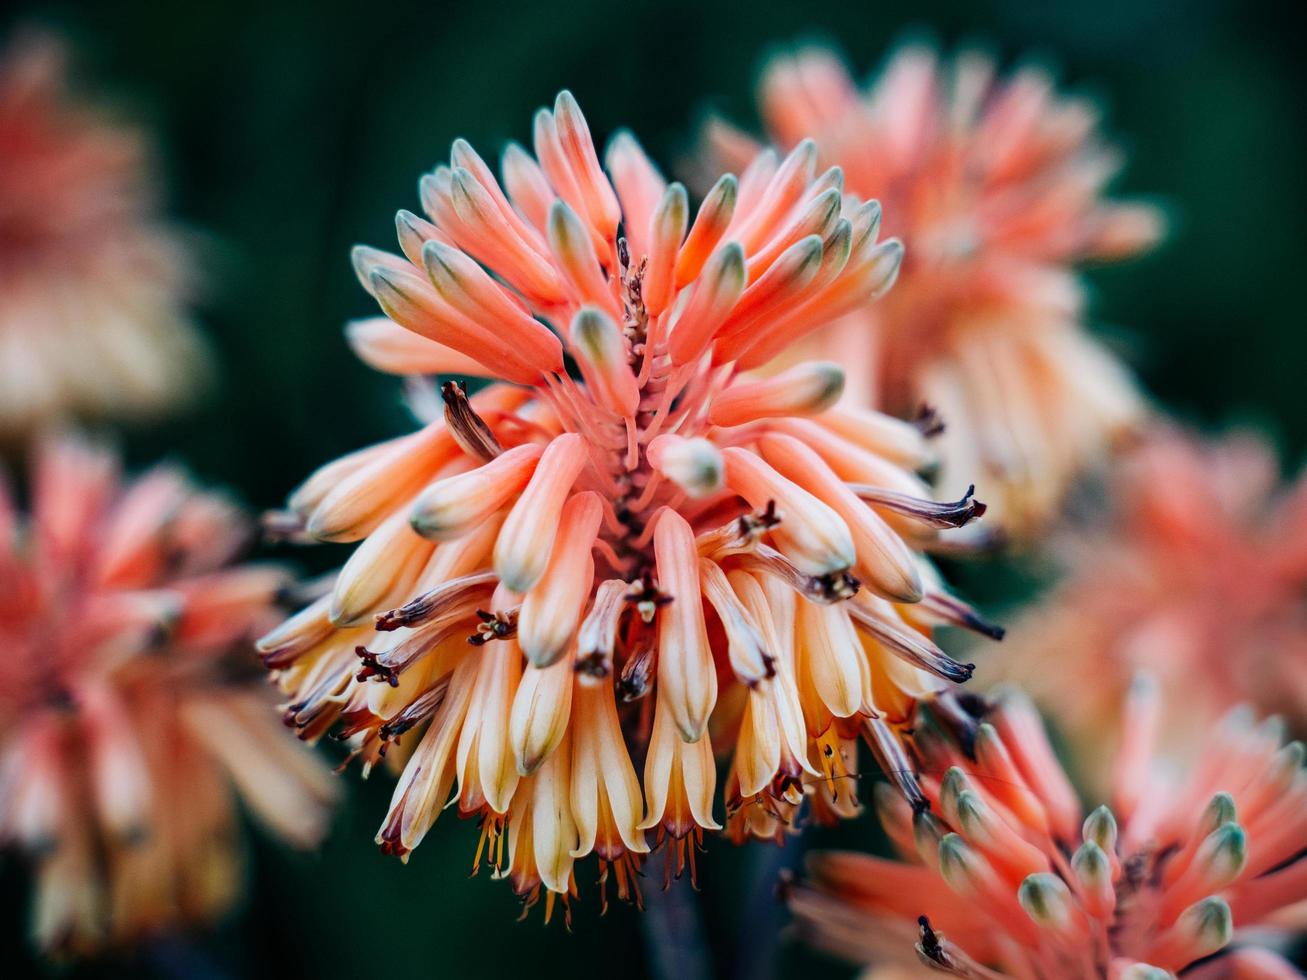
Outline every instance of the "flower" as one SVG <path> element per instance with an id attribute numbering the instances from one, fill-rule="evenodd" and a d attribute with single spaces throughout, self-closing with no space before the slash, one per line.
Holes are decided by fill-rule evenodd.
<path id="1" fill-rule="evenodd" d="M 1065 532 L 1059 552 L 1065 575 L 1049 597 L 1023 616 L 1002 656 L 985 665 L 986 671 L 1022 682 L 1077 739 L 1111 729 L 1123 693 L 1138 669 L 1153 673 L 1173 697 L 1164 729 L 1173 741 L 1188 742 L 1231 705 L 1243 700 L 1301 721 L 1307 717 L 1307 611 L 1300 600 L 1307 585 L 1307 480 L 1279 488 L 1275 452 L 1262 440 L 1248 433 L 1207 442 L 1176 429 L 1155 429 L 1121 461 L 1111 484 L 1110 507 Z M 1058 675 L 1082 678 L 1072 692 L 1049 676 L 1049 661 L 1058 663 Z"/>
<path id="2" fill-rule="evenodd" d="M 849 192 L 883 202 L 887 229 L 908 245 L 898 285 L 882 304 L 858 311 L 822 334 L 820 346 L 855 364 L 849 375 L 850 393 L 870 405 L 903 415 L 924 402 L 937 408 L 949 426 L 940 439 L 944 482 L 973 477 L 994 506 L 993 518 L 1015 535 L 1027 535 L 1049 516 L 1072 476 L 1141 415 L 1140 401 L 1132 382 L 1110 354 L 1083 330 L 1084 296 L 1075 268 L 1086 261 L 1123 259 L 1154 244 L 1163 231 L 1160 214 L 1150 206 L 1104 200 L 1104 189 L 1121 162 L 1097 135 L 1098 110 L 1087 100 L 1059 96 L 1048 73 L 1029 66 L 1002 80 L 989 59 L 970 51 L 944 63 L 927 47 L 905 46 L 894 53 L 875 84 L 863 95 L 835 53 L 814 47 L 774 58 L 763 75 L 759 99 L 769 135 L 783 149 L 814 137 L 823 164 L 841 166 Z M 707 129 L 712 157 L 739 167 L 770 149 L 716 120 Z"/>
<path id="3" fill-rule="evenodd" d="M 0 300 L 0 439 L 11 440 L 65 417 L 150 415 L 185 398 L 194 388 L 202 348 L 183 305 L 191 276 L 180 236 L 159 222 L 140 133 L 122 128 L 71 99 L 65 91 L 64 47 L 45 35 L 19 35 L 0 54 Z"/>
<path id="4" fill-rule="evenodd" d="M 278 618 L 273 600 L 288 583 L 284 572 L 268 566 L 229 564 L 250 535 L 240 513 L 222 496 L 198 491 L 183 473 L 165 465 L 124 483 L 113 454 L 78 437 L 63 436 L 44 440 L 35 458 L 30 515 L 19 514 L 9 491 L 0 486 L 0 845 L 17 849 L 31 861 L 36 881 L 33 937 L 47 951 L 83 955 L 184 922 L 212 918 L 235 896 L 239 874 L 234 797 L 239 796 L 275 833 L 298 846 L 314 845 L 324 832 L 334 787 L 328 773 L 276 723 L 249 642 Z"/>
<path id="5" fill-rule="evenodd" d="M 810 861 L 810 881 L 793 889 L 790 901 L 805 936 L 829 950 L 864 962 L 921 961 L 941 972 L 968 977 L 1151 980 L 1177 976 L 1211 978 L 1298 976 L 1297 971 L 1261 944 L 1291 937 L 1303 921 L 1290 907 L 1307 899 L 1307 780 L 1302 743 L 1281 744 L 1283 725 L 1274 719 L 1258 724 L 1249 709 L 1237 709 L 1206 735 L 1197 766 L 1179 774 L 1153 751 L 1159 720 L 1158 686 L 1141 675 L 1126 695 L 1123 745 L 1113 767 L 1112 804 L 1083 815 L 1067 776 L 1057 762 L 1031 701 L 1015 688 L 988 700 L 944 695 L 922 714 L 913 744 L 920 796 L 913 802 L 894 792 L 877 793 L 881 821 L 903 862 L 853 853 L 819 853 Z"/>
<path id="6" fill-rule="evenodd" d="M 605 174 L 576 101 L 566 92 L 535 118 L 535 159 L 514 144 L 503 153 L 503 187 L 466 141 L 419 185 L 428 220 L 402 210 L 396 218 L 403 258 L 359 247 L 355 270 L 389 317 L 353 324 L 349 337 L 365 361 L 398 374 L 455 372 L 496 379 L 469 399 L 457 382 L 442 386 L 443 412 L 417 432 L 347 455 L 312 474 L 270 523 L 283 533 L 327 541 L 361 541 L 327 595 L 260 642 L 288 697 L 287 718 L 310 740 L 335 727 L 368 766 L 418 725 L 378 842 L 387 852 L 406 857 L 454 793 L 460 815 L 481 820 L 482 848 L 528 902 L 574 892 L 574 861 L 594 852 L 621 895 L 635 897 L 635 871 L 650 842 L 669 840 L 667 873 L 681 874 L 703 832 L 718 829 L 713 742 L 735 751 L 726 790 L 727 823 L 736 837 L 780 835 L 809 785 L 821 815 L 857 809 L 845 785 L 824 779 L 847 765 L 861 731 L 882 755 L 895 751 L 892 726 L 908 716 L 914 699 L 970 674 L 932 643 L 931 626 L 944 622 L 986 626 L 944 590 L 917 550 L 982 510 L 969 494 L 956 504 L 937 504 L 913 471 L 931 456 L 923 433 L 910 424 L 836 404 L 843 378 L 836 364 L 804 364 L 770 379 L 741 375 L 824 322 L 879 295 L 894 277 L 900 245 L 877 241 L 878 205 L 844 206 L 838 172 L 816 173 L 813 145 L 720 179 L 694 214 L 681 184 L 667 184 L 627 132 L 608 146 Z"/>

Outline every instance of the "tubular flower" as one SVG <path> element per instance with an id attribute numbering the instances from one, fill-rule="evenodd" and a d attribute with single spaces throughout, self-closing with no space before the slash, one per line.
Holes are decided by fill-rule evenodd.
<path id="1" fill-rule="evenodd" d="M 1301 721 L 1307 717 L 1307 612 L 1301 601 L 1307 582 L 1307 479 L 1277 490 L 1278 468 L 1273 449 L 1252 435 L 1233 436 L 1208 444 L 1174 430 L 1158 430 L 1133 449 L 1113 476 L 1111 511 L 1090 518 L 1064 536 L 1060 552 L 1066 575 L 1046 602 L 1025 616 L 1013 639 L 1016 645 L 991 664 L 998 674 L 1024 683 L 1078 739 L 1109 728 L 1132 675 L 1142 668 L 1158 677 L 1177 709 L 1166 718 L 1165 731 L 1185 742 L 1240 699 Z M 1056 658 L 1058 671 L 1086 679 L 1071 694 L 1048 677 L 1049 658 Z"/>
<path id="2" fill-rule="evenodd" d="M 452 793 L 462 816 L 481 820 L 483 850 L 528 901 L 574 890 L 573 861 L 594 852 L 624 897 L 648 842 L 671 838 L 667 867 L 679 874 L 704 830 L 718 829 L 713 738 L 735 749 L 726 806 L 732 829 L 771 837 L 834 765 L 852 764 L 850 742 L 872 725 L 889 740 L 917 697 L 970 675 L 929 640 L 935 623 L 984 624 L 943 590 L 917 549 L 982 510 L 969 495 L 955 505 L 934 503 L 913 471 L 930 457 L 918 428 L 866 411 L 833 407 L 842 380 L 837 366 L 819 363 L 762 381 L 739 375 L 838 314 L 872 300 L 892 280 L 900 246 L 876 241 L 877 208 L 843 204 L 838 172 L 817 173 L 812 145 L 720 180 L 695 214 L 680 184 L 667 184 L 628 133 L 613 139 L 602 169 L 576 102 L 566 93 L 535 118 L 535 158 L 513 145 L 503 155 L 503 185 L 465 141 L 419 185 L 427 218 L 399 212 L 400 257 L 360 247 L 355 268 L 389 317 L 353 325 L 350 338 L 365 361 L 394 373 L 457 372 L 496 379 L 469 399 L 455 382 L 443 385 L 444 412 L 417 432 L 346 456 L 310 476 L 271 523 L 285 534 L 359 542 L 331 593 L 261 641 L 266 660 L 289 695 L 288 719 L 310 740 L 338 724 L 368 767 L 402 734 L 418 728 L 378 842 L 402 857 L 419 843 Z M 838 806 L 855 808 L 841 784 Z"/>
<path id="3" fill-rule="evenodd" d="M 898 285 L 882 304 L 858 311 L 822 333 L 819 345 L 852 362 L 848 390 L 864 403 L 902 415 L 925 402 L 939 409 L 949 425 L 941 437 L 942 478 L 949 483 L 965 473 L 995 498 L 995 519 L 1018 535 L 1049 515 L 1071 477 L 1141 414 L 1138 394 L 1118 363 L 1083 330 L 1084 296 L 1074 266 L 1089 261 L 1123 259 L 1152 245 L 1161 236 L 1161 216 L 1151 207 L 1105 201 L 1104 188 L 1120 167 L 1117 155 L 1098 140 L 1096 108 L 1086 100 L 1060 97 L 1047 73 L 1030 67 L 1000 80 L 988 58 L 967 52 L 944 64 L 930 48 L 911 46 L 896 51 L 869 92 L 861 93 L 836 54 L 812 48 L 772 60 L 760 85 L 760 106 L 769 135 L 782 149 L 814 137 L 823 165 L 839 165 L 851 193 L 883 202 L 887 229 L 908 244 Z M 712 156 L 732 167 L 770 154 L 747 136 L 715 120 L 707 131 Z"/>
<path id="4" fill-rule="evenodd" d="M 276 834 L 299 846 L 313 845 L 324 832 L 333 785 L 328 772 L 277 725 L 253 659 L 251 639 L 278 619 L 273 598 L 288 584 L 281 570 L 228 564 L 249 536 L 247 524 L 223 497 L 196 491 L 184 474 L 164 466 L 124 484 L 112 455 L 70 436 L 43 442 L 35 461 L 30 515 L 19 514 L 9 493 L 0 486 L 0 843 L 30 858 L 36 880 L 33 937 L 47 951 L 81 955 L 179 924 L 214 917 L 233 899 L 239 876 L 235 797 L 239 796 Z"/>
<path id="5" fill-rule="evenodd" d="M 921 712 L 913 744 L 917 797 L 886 791 L 876 797 L 881 820 L 903 861 L 850 853 L 819 853 L 809 862 L 810 881 L 793 889 L 790 903 L 807 937 L 832 952 L 866 962 L 903 965 L 917 959 L 935 970 L 960 976 L 1076 980 L 1149 980 L 1182 975 L 1197 978 L 1282 978 L 1300 975 L 1263 943 L 1279 945 L 1302 926 L 1301 911 L 1290 908 L 1307 900 L 1307 781 L 1301 743 L 1281 744 L 1283 726 L 1275 719 L 1258 725 L 1248 709 L 1237 709 L 1209 732 L 1198 763 L 1182 778 L 1153 751 L 1159 723 L 1157 685 L 1141 675 L 1125 697 L 1125 736 L 1113 768 L 1112 802 L 1085 815 L 1027 697 L 1013 688 L 988 700 L 944 694 Z"/>
<path id="6" fill-rule="evenodd" d="M 0 439 L 12 439 L 64 416 L 145 415 L 176 403 L 192 389 L 202 347 L 183 307 L 190 277 L 180 237 L 158 222 L 141 136 L 70 100 L 64 90 L 64 53 L 60 44 L 47 37 L 22 36 L 0 51 Z"/>

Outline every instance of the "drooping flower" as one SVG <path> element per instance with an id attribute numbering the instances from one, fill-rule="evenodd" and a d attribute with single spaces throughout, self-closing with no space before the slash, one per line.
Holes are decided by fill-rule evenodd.
<path id="1" fill-rule="evenodd" d="M 1153 749 L 1159 722 L 1157 684 L 1140 676 L 1126 695 L 1124 741 L 1115 761 L 1111 802 L 1085 815 L 1027 697 L 1014 688 L 988 699 L 943 696 L 921 716 L 912 751 L 920 796 L 913 802 L 896 792 L 877 793 L 883 826 L 903 861 L 852 853 L 819 853 L 810 860 L 809 880 L 791 891 L 790 902 L 805 937 L 831 952 L 869 964 L 904 965 L 918 961 L 942 973 L 975 978 L 1017 977 L 1040 980 L 1157 980 L 1182 974 L 1187 978 L 1287 978 L 1301 975 L 1272 950 L 1303 929 L 1301 906 L 1307 895 L 1307 776 L 1301 742 L 1282 743 L 1283 725 L 1274 719 L 1258 724 L 1249 709 L 1237 709 L 1207 734 L 1196 766 L 1179 772 Z"/>
<path id="2" fill-rule="evenodd" d="M 365 361 L 396 374 L 457 372 L 496 379 L 469 399 L 456 382 L 443 385 L 444 412 L 415 433 L 347 455 L 310 476 L 272 523 L 286 534 L 360 543 L 326 595 L 260 643 L 289 699 L 288 719 L 310 740 L 337 726 L 368 766 L 410 729 L 407 759 L 378 843 L 401 857 L 417 846 L 453 793 L 461 815 L 482 821 L 482 849 L 528 901 L 574 890 L 573 861 L 594 852 L 622 896 L 635 893 L 634 870 L 651 843 L 670 838 L 668 868 L 679 874 L 704 831 L 719 828 L 712 738 L 734 751 L 725 798 L 733 835 L 774 837 L 789 823 L 809 783 L 819 817 L 857 809 L 846 781 L 826 781 L 850 762 L 860 732 L 882 756 L 895 751 L 893 726 L 908 717 L 915 698 L 970 675 L 930 641 L 931 626 L 948 621 L 993 631 L 944 591 L 917 549 L 981 511 L 969 494 L 956 504 L 936 504 L 913 471 L 930 457 L 922 431 L 872 412 L 835 406 L 843 378 L 836 364 L 802 364 L 775 378 L 741 376 L 831 318 L 870 301 L 892 282 L 900 245 L 877 240 L 879 206 L 844 202 L 838 172 L 817 173 L 812 144 L 720 180 L 694 214 L 681 184 L 667 184 L 628 133 L 613 138 L 602 169 L 577 103 L 566 93 L 535 117 L 535 158 L 514 144 L 503 153 L 503 186 L 465 141 L 419 185 L 426 219 L 402 210 L 396 219 L 403 258 L 361 247 L 354 255 L 358 276 L 389 317 L 353 324 L 350 338 Z"/>
<path id="3" fill-rule="evenodd" d="M 65 417 L 138 416 L 152 414 L 183 399 L 193 389 L 202 346 L 184 308 L 190 277 L 186 252 L 178 234 L 160 222 L 141 135 L 72 100 L 66 92 L 63 45 L 48 36 L 19 35 L 0 54 L 0 439 L 12 439 Z"/>
<path id="4" fill-rule="evenodd" d="M 1140 416 L 1141 401 L 1118 362 L 1083 329 L 1085 301 L 1076 268 L 1086 262 L 1122 259 L 1143 250 L 1160 238 L 1162 219 L 1151 206 L 1106 200 L 1103 189 L 1121 166 L 1118 156 L 1097 134 L 1098 111 L 1087 99 L 1059 96 L 1048 73 L 1031 66 L 1001 79 L 989 58 L 971 52 L 943 62 L 930 48 L 910 46 L 897 50 L 868 92 L 861 93 L 838 57 L 822 48 L 774 58 L 763 76 L 759 99 L 769 137 L 783 150 L 812 137 L 823 165 L 841 166 L 849 192 L 883 202 L 887 230 L 907 243 L 899 283 L 883 303 L 857 311 L 820 335 L 820 345 L 850 364 L 849 394 L 876 408 L 903 415 L 925 402 L 939 410 L 949 425 L 940 440 L 945 483 L 967 474 L 996 508 L 991 517 L 1019 536 L 1049 516 L 1070 478 Z M 716 120 L 707 131 L 716 158 L 733 167 L 774 152 Z"/>
<path id="5" fill-rule="evenodd" d="M 1026 614 L 1001 656 L 984 665 L 994 675 L 1020 681 L 1079 740 L 1111 728 L 1132 675 L 1142 669 L 1154 674 L 1171 695 L 1165 729 L 1171 738 L 1190 742 L 1203 727 L 1241 700 L 1300 721 L 1307 719 L 1307 611 L 1302 600 L 1307 584 L 1307 480 L 1281 487 L 1274 451 L 1250 433 L 1207 443 L 1176 430 L 1157 429 L 1131 451 L 1114 473 L 1109 506 L 1066 532 L 1058 552 L 1066 575 L 1048 598 Z M 1071 689 L 1054 681 L 1053 674 L 1083 679 Z"/>
<path id="6" fill-rule="evenodd" d="M 323 833 L 334 787 L 326 770 L 278 726 L 254 659 L 251 640 L 279 618 L 273 599 L 288 584 L 284 571 L 266 566 L 229 564 L 249 536 L 248 524 L 223 496 L 198 491 L 184 474 L 166 465 L 125 483 L 113 454 L 73 436 L 45 440 L 35 458 L 30 514 L 21 514 L 8 490 L 0 485 L 0 844 L 28 857 L 37 883 L 32 934 L 47 951 L 80 955 L 219 913 L 234 896 L 239 877 L 235 803 L 237 796 L 278 835 L 298 846 L 312 846 Z"/>

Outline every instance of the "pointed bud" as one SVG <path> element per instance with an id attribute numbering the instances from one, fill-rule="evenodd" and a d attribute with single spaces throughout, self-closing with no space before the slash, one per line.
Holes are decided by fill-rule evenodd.
<path id="1" fill-rule="evenodd" d="M 543 449 L 534 443 L 512 448 L 476 469 L 439 480 L 432 484 L 417 498 L 409 515 L 412 528 L 422 537 L 438 541 L 450 540 L 462 536 L 498 511 L 527 486 L 542 456 Z"/>
<path id="2" fill-rule="evenodd" d="M 700 207 L 693 225 L 678 254 L 675 269 L 675 288 L 679 290 L 699 277 L 705 263 L 721 241 L 733 218 L 738 195 L 738 183 L 735 175 L 727 174 L 721 177 L 705 197 Z"/>
<path id="3" fill-rule="evenodd" d="M 530 667 L 525 670 L 513 699 L 509 728 L 509 736 L 518 773 L 525 776 L 535 771 L 558 746 L 566 733 L 571 710 L 573 686 L 572 665 L 569 659 L 561 659 L 547 667 Z"/>
<path id="4" fill-rule="evenodd" d="M 547 566 L 538 583 L 526 593 L 519 618 L 518 640 L 525 656 L 535 666 L 544 667 L 554 663 L 571 645 L 593 585 L 594 565 L 591 552 L 602 519 L 602 505 L 597 493 L 587 491 L 572 495 L 560 514 L 556 540 Z"/>
<path id="5" fill-rule="evenodd" d="M 1214 795 L 1205 808 L 1199 822 L 1198 833 L 1204 837 L 1212 833 L 1227 823 L 1233 823 L 1237 821 L 1237 814 L 1235 801 L 1229 793 L 1222 791 Z"/>
<path id="6" fill-rule="evenodd" d="M 569 282 L 583 301 L 600 306 L 612 314 L 617 314 L 613 297 L 606 280 L 591 238 L 581 220 L 566 202 L 560 199 L 551 206 L 548 222 L 548 239 L 550 248 Z"/>
<path id="7" fill-rule="evenodd" d="M 719 449 L 707 439 L 700 437 L 687 438 L 671 434 L 665 434 L 655 438 L 648 446 L 647 455 L 652 466 L 683 489 L 692 497 L 699 498 L 719 492 L 724 487 L 724 461 Z"/>
<path id="8" fill-rule="evenodd" d="M 1231 910 L 1226 901 L 1218 897 L 1208 897 L 1187 908 L 1180 916 L 1171 932 L 1182 946 L 1186 963 L 1208 956 L 1225 947 L 1232 937 L 1233 927 Z"/>
<path id="9" fill-rule="evenodd" d="M 714 398 L 708 420 L 714 425 L 726 427 L 740 425 L 764 418 L 815 415 L 833 406 L 840 398 L 844 390 L 845 374 L 842 368 L 834 362 L 819 361 L 800 364 L 774 377 L 751 382 L 734 383 Z"/>
<path id="10" fill-rule="evenodd" d="M 1220 888 L 1234 881 L 1242 873 L 1247 861 L 1247 846 L 1246 835 L 1242 827 L 1235 823 L 1225 823 L 1205 838 L 1195 858 L 1195 864 L 1203 873 L 1203 881 L 1211 888 Z"/>
<path id="11" fill-rule="evenodd" d="M 679 250 L 686 234 L 688 219 L 688 200 L 684 186 L 674 182 L 666 190 L 650 221 L 648 265 L 642 288 L 642 295 L 650 317 L 658 316 L 667 308 L 675 292 L 674 270 Z"/>
<path id="12" fill-rule="evenodd" d="M 940 873 L 953 890 L 964 897 L 972 896 L 975 892 L 977 870 L 976 863 L 978 857 L 972 848 L 957 833 L 948 833 L 941 840 L 939 846 L 939 857 Z"/>
<path id="13" fill-rule="evenodd" d="M 1115 889 L 1112 879 L 1112 864 L 1106 852 L 1095 842 L 1091 840 L 1083 843 L 1072 857 L 1072 867 L 1084 892 L 1086 909 L 1097 918 L 1105 919 L 1113 913 L 1116 901 Z"/>
<path id="14" fill-rule="evenodd" d="M 1106 805 L 1100 805 L 1087 816 L 1082 826 L 1082 840 L 1096 844 L 1105 853 L 1115 853 L 1118 832 L 1117 824 L 1111 809 Z"/>
<path id="15" fill-rule="evenodd" d="M 632 370 L 626 341 L 614 320 L 606 313 L 594 306 L 585 306 L 578 311 L 571 324 L 571 339 L 582 374 L 589 390 L 599 403 L 619 416 L 628 417 L 633 416 L 639 405 L 639 390 L 636 378 Z"/>
<path id="16" fill-rule="evenodd" d="M 747 278 L 744 250 L 737 242 L 728 242 L 715 252 L 695 282 L 694 290 L 672 327 L 667 350 L 673 362 L 677 366 L 691 363 L 702 355 L 744 291 Z"/>
<path id="17" fill-rule="evenodd" d="M 544 451 L 527 486 L 505 520 L 494 548 L 494 567 L 506 587 L 514 592 L 525 593 L 537 583 L 547 566 L 558 528 L 560 514 L 576 480 L 587 461 L 586 445 L 578 434 L 568 433 L 556 437 Z M 504 460 L 508 452 L 495 461 Z"/>
<path id="18" fill-rule="evenodd" d="M 1049 873 L 1037 873 L 1026 876 L 1018 890 L 1018 901 L 1035 924 L 1061 931 L 1073 925 L 1074 901 L 1065 883 L 1056 875 Z"/>

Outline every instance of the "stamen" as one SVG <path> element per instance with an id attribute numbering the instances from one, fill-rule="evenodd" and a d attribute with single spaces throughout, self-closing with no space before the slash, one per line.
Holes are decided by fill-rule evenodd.
<path id="1" fill-rule="evenodd" d="M 628 703 L 644 698 L 651 690 L 654 665 L 654 648 L 646 647 L 635 652 L 624 665 L 615 689 L 622 701 Z"/>
<path id="2" fill-rule="evenodd" d="M 929 438 L 936 437 L 944 432 L 946 428 L 945 422 L 934 407 L 926 403 L 922 403 L 912 423 L 924 437 Z"/>
<path id="3" fill-rule="evenodd" d="M 307 544 L 316 541 L 306 530 L 306 518 L 290 510 L 270 510 L 264 512 L 259 520 L 264 539 L 271 543 Z"/>
<path id="4" fill-rule="evenodd" d="M 909 662 L 942 678 L 957 683 L 963 683 L 971 678 L 975 665 L 971 663 L 958 663 L 933 643 L 914 631 L 897 626 L 881 618 L 859 603 L 849 603 L 849 612 L 854 621 L 890 652 Z"/>
<path id="5" fill-rule="evenodd" d="M 660 591 L 652 580 L 646 585 L 643 579 L 638 578 L 631 582 L 630 590 L 624 595 L 625 601 L 635 606 L 643 623 L 648 624 L 653 622 L 658 608 L 674 601 L 672 596 Z"/>
<path id="6" fill-rule="evenodd" d="M 444 418 L 451 435 L 461 448 L 469 455 L 478 457 L 487 462 L 497 457 L 503 450 L 497 439 L 486 423 L 471 406 L 466 391 L 464 382 L 448 381 L 441 386 L 441 396 L 444 403 Z"/>
<path id="7" fill-rule="evenodd" d="M 481 646 L 494 640 L 505 639 L 516 635 L 520 605 L 503 612 L 490 612 L 483 609 L 477 609 L 476 614 L 481 620 L 474 634 L 468 637 L 468 644 L 475 646 Z"/>
<path id="8" fill-rule="evenodd" d="M 617 643 L 618 630 L 626 602 L 627 584 L 619 579 L 609 579 L 598 585 L 591 608 L 577 632 L 577 658 L 574 670 L 584 678 L 600 680 L 611 675 L 613 667 L 613 658 Z"/>
<path id="9" fill-rule="evenodd" d="M 807 575 L 799 571 L 789 559 L 768 545 L 758 543 L 752 551 L 736 554 L 730 558 L 731 566 L 752 572 L 759 572 L 776 576 L 810 601 L 827 605 L 850 599 L 858 593 L 861 582 L 844 569 L 818 576 Z"/>
<path id="10" fill-rule="evenodd" d="M 411 600 L 402 607 L 380 614 L 376 618 L 375 629 L 380 632 L 388 632 L 418 626 L 434 618 L 448 616 L 452 607 L 464 605 L 470 600 L 478 600 L 488 597 L 498 580 L 494 572 L 480 572 L 454 579 Z"/>
<path id="11" fill-rule="evenodd" d="M 961 499 L 955 502 L 936 502 L 866 484 L 849 484 L 849 488 L 861 499 L 871 504 L 920 521 L 930 526 L 940 528 L 960 528 L 987 512 L 987 505 L 974 498 L 975 487 L 971 484 Z"/>
<path id="12" fill-rule="evenodd" d="M 922 599 L 921 608 L 937 617 L 946 623 L 978 633 L 999 642 L 1004 639 L 1006 632 L 1004 627 L 991 623 L 984 619 L 971 607 L 962 601 L 944 593 L 928 592 Z"/>
<path id="13" fill-rule="evenodd" d="M 896 786 L 915 811 L 929 810 L 930 805 L 917 780 L 914 768 L 900 740 L 885 721 L 879 718 L 868 718 L 864 724 L 863 731 L 864 737 L 883 772 Z"/>

